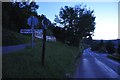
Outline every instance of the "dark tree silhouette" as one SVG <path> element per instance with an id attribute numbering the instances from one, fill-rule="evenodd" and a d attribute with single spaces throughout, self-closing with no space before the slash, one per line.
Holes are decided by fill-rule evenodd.
<path id="1" fill-rule="evenodd" d="M 92 35 L 94 31 L 95 27 L 95 16 L 93 15 L 94 11 L 86 8 L 87 7 L 82 7 L 82 5 L 76 5 L 75 7 L 71 7 L 65 6 L 63 9 L 63 7 L 60 9 L 59 16 L 56 15 L 55 22 L 60 24 L 63 25 L 66 33 L 66 36 L 65 41 L 66 41 L 74 45 L 76 45 L 80 42 L 78 41 L 84 37 L 87 37 L 88 34 Z"/>
<path id="2" fill-rule="evenodd" d="M 120 55 L 120 42 L 118 45 L 117 53 Z"/>
<path id="3" fill-rule="evenodd" d="M 111 41 L 108 41 L 106 44 L 106 51 L 107 49 L 108 53 L 111 53 L 109 54 L 115 53 L 115 47 L 114 49 L 115 44 Z"/>
<path id="4" fill-rule="evenodd" d="M 27 2 L 3 2 L 2 5 L 2 23 L 3 21 L 2 25 L 3 23 L 3 28 L 5 28 L 10 29 L 15 31 L 19 31 L 19 29 L 24 28 L 28 28 L 27 22 L 27 18 L 32 15 L 37 16 L 38 16 L 36 10 L 40 7 L 34 2 L 30 2 L 30 4 L 27 4 Z"/>

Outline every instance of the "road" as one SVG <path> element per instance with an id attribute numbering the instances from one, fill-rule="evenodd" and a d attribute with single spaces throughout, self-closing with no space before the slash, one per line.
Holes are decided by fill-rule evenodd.
<path id="1" fill-rule="evenodd" d="M 82 56 L 82 58 L 80 58 L 79 64 L 77 69 L 73 77 L 76 78 L 115 78 L 120 79 L 120 71 L 119 73 L 120 69 L 120 63 L 117 62 L 108 58 L 107 57 L 105 54 L 101 55 L 103 54 L 98 54 L 94 52 L 92 52 L 89 48 L 85 50 L 84 51 L 84 52 Z"/>
<path id="2" fill-rule="evenodd" d="M 28 46 L 30 46 L 30 44 L 23 44 L 19 45 L 9 46 L 2 47 L 2 52 L 3 54 L 7 54 L 13 52 L 24 49 L 25 48 Z"/>

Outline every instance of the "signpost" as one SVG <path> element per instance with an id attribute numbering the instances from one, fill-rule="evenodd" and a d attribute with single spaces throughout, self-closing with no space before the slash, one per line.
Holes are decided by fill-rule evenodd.
<path id="1" fill-rule="evenodd" d="M 23 34 L 32 34 L 32 30 L 30 29 L 20 29 L 20 33 Z M 34 32 L 40 34 L 42 34 L 42 32 L 43 34 L 42 29 L 34 29 Z"/>
<path id="2" fill-rule="evenodd" d="M 28 19 L 28 25 L 31 26 L 32 34 L 32 49 L 34 46 L 34 27 L 37 26 L 38 22 L 38 19 L 34 16 L 30 16 Z"/>
<path id="3" fill-rule="evenodd" d="M 44 67 L 44 63 L 45 53 L 45 48 L 46 36 L 46 32 L 47 26 L 51 25 L 50 24 L 50 21 L 48 19 L 44 18 L 42 21 L 43 31 L 43 39 L 42 52 L 42 64 Z"/>
<path id="4" fill-rule="evenodd" d="M 23 34 L 32 34 L 32 33 L 31 29 L 20 29 L 20 33 Z"/>

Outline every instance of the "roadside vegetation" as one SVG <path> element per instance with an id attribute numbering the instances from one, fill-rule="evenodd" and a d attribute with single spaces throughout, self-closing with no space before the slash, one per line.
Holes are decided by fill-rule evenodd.
<path id="1" fill-rule="evenodd" d="M 95 41 L 93 41 L 91 45 L 91 50 L 99 53 L 105 53 L 106 52 L 106 48 L 104 47 L 106 47 L 105 42 L 104 44 L 101 40 L 101 42 Z"/>
<path id="2" fill-rule="evenodd" d="M 56 37 L 56 42 L 46 42 L 46 49 L 45 64 L 44 68 L 41 64 L 42 47 L 42 43 L 41 39 L 39 39 L 35 38 L 35 42 L 39 42 L 38 43 L 33 49 L 29 47 L 27 47 L 23 50 L 8 54 L 4 55 L 3 56 L 3 78 L 58 78 L 71 77 L 74 72 L 76 68 L 76 63 L 81 56 L 84 49 L 88 47 L 89 46 L 83 43 L 85 42 L 81 40 L 84 38 L 85 40 L 89 35 L 91 41 L 92 39 L 91 35 L 92 36 L 94 32 L 95 26 L 95 21 L 94 10 L 88 9 L 90 8 L 85 7 L 85 5 L 79 4 L 81 5 L 76 5 L 73 7 L 67 6 L 61 7 L 59 14 L 55 16 L 55 23 L 51 23 L 51 25 L 47 27 L 47 35 L 51 35 Z M 31 2 L 28 0 L 28 2 L 12 2 L 4 3 L 2 4 L 3 12 L 3 23 L 2 40 L 3 46 L 15 45 L 22 44 L 31 43 L 31 35 L 26 35 L 18 33 L 20 29 L 28 29 L 28 27 L 27 20 L 30 16 L 34 16 L 39 19 L 38 20 L 39 22 L 35 29 L 43 29 L 42 24 L 42 19 L 47 18 L 43 13 L 42 15 L 38 15 L 37 10 L 38 9 L 40 5 L 37 5 L 35 1 Z M 59 26 L 56 24 L 60 24 Z M 8 24 L 5 23 L 8 22 Z"/>
<path id="3" fill-rule="evenodd" d="M 111 54 L 108 55 L 108 57 L 117 61 L 120 62 L 120 44 L 118 40 L 118 47 L 119 48 L 115 49 L 115 53 Z M 113 51 L 113 50 L 112 49 L 112 51 Z"/>
<path id="4" fill-rule="evenodd" d="M 2 72 L 3 78 L 61 78 L 66 77 L 67 74 L 73 75 L 71 74 L 74 73 L 76 66 L 75 67 L 74 63 L 76 56 L 81 54 L 78 50 L 78 48 L 76 47 L 69 46 L 64 44 L 60 42 L 47 42 L 46 45 L 46 51 L 45 60 L 45 64 L 44 68 L 41 64 L 42 47 L 42 42 L 38 42 L 40 43 L 34 47 L 36 48 L 32 49 L 29 47 L 21 51 L 19 51 L 5 55 L 3 55 L 3 65 L 2 63 L 3 69 L 3 74 Z"/>
<path id="5" fill-rule="evenodd" d="M 30 39 L 32 37 L 28 35 L 24 35 L 14 31 L 8 29 L 4 29 L 3 27 L 2 32 L 2 46 L 6 46 L 15 45 L 21 44 L 30 43 Z"/>
<path id="6" fill-rule="evenodd" d="M 54 42 L 47 41 L 46 44 L 46 51 L 45 62 L 45 66 L 42 66 L 41 62 L 42 48 L 42 40 L 37 38 L 35 38 L 35 42 L 39 43 L 33 49 L 29 46 L 28 46 L 24 49 L 21 51 L 19 51 L 3 55 L 2 58 L 3 58 L 2 60 L 3 64 L 2 62 L 3 69 L 2 70 L 3 78 L 56 78 L 71 77 L 76 69 L 78 61 L 82 54 L 84 49 L 88 47 L 81 39 L 81 42 L 78 44 L 81 46 L 77 47 L 73 46 L 69 46 L 69 45 L 58 41 Z M 27 35 L 18 33 L 10 30 L 5 29 L 3 32 L 3 42 L 5 47 L 5 45 L 16 45 L 26 43 L 31 43 L 31 35 Z M 5 36 L 6 36 L 5 32 L 9 32 L 9 33 L 6 38 Z M 4 43 L 4 42 L 8 42 L 6 43 Z"/>
<path id="7" fill-rule="evenodd" d="M 95 40 L 91 46 L 91 50 L 96 52 L 99 53 L 108 53 L 108 57 L 112 59 L 116 60 L 120 62 L 120 45 L 119 40 L 115 40 L 119 43 L 116 43 L 119 45 L 115 45 L 115 43 L 111 41 L 103 42 L 101 39 L 101 42 L 96 41 Z"/>
<path id="8" fill-rule="evenodd" d="M 39 43 L 32 49 L 31 46 L 27 46 L 26 48 L 21 51 L 19 51 L 3 55 L 2 58 L 3 58 L 2 61 L 3 62 L 2 65 L 3 67 L 2 72 L 3 78 L 58 78 L 71 77 L 76 69 L 78 61 L 82 54 L 84 49 L 88 47 L 81 39 L 81 42 L 78 44 L 81 46 L 77 47 L 73 46 L 69 46 L 69 45 L 58 41 L 54 42 L 47 41 L 46 44 L 46 51 L 45 62 L 45 66 L 42 66 L 41 62 L 42 48 L 42 40 L 37 38 L 35 38 L 35 42 Z M 3 29 L 3 46 L 16 45 L 20 44 L 31 43 L 31 35 L 29 34 L 27 35 L 18 33 L 14 31 L 7 29 Z M 10 34 L 7 34 L 8 33 Z"/>
<path id="9" fill-rule="evenodd" d="M 17 32 L 7 29 L 4 29 L 3 27 L 2 32 L 2 46 L 9 46 L 23 44 L 30 44 L 31 42 L 31 34 L 21 34 Z M 34 42 L 38 42 L 38 39 L 36 38 L 34 38 Z"/>

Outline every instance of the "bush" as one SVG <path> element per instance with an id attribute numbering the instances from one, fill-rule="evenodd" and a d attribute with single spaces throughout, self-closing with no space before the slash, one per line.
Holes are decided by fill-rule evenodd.
<path id="1" fill-rule="evenodd" d="M 120 42 L 118 45 L 117 53 L 120 54 Z"/>
<path id="2" fill-rule="evenodd" d="M 67 75 L 72 77 L 72 75 L 76 69 L 75 60 L 75 56 L 78 55 L 78 49 L 77 47 L 67 46 L 67 45 L 57 41 L 55 42 L 50 42 L 46 41 L 45 64 L 44 66 L 41 65 L 42 51 L 42 41 L 38 41 L 40 42 L 32 49 L 33 48 L 26 48 L 23 50 L 8 54 L 4 55 L 3 56 L 3 60 L 2 77 L 3 79 L 8 78 L 47 78 L 56 78 L 54 79 L 61 78 L 66 78 Z M 81 54 L 80 52 L 79 55 Z"/>
<path id="3" fill-rule="evenodd" d="M 21 34 L 17 32 L 7 29 L 3 29 L 2 32 L 2 46 L 6 46 L 15 45 L 22 44 L 26 44 L 31 42 L 31 35 L 27 35 Z"/>
<path id="4" fill-rule="evenodd" d="M 91 45 L 91 49 L 92 51 L 96 51 L 100 53 L 102 53 L 106 52 L 106 47 L 104 42 L 103 41 L 102 39 L 101 42 L 94 41 Z"/>
<path id="5" fill-rule="evenodd" d="M 91 45 L 91 50 L 94 51 L 98 51 L 99 49 L 99 43 L 97 42 L 93 42 Z"/>
<path id="6" fill-rule="evenodd" d="M 102 39 L 101 42 L 99 44 L 99 48 L 98 52 L 101 53 L 105 53 L 106 51 L 106 47 L 104 42 L 103 41 Z"/>
<path id="7" fill-rule="evenodd" d="M 109 40 L 106 44 L 106 50 L 109 52 L 107 53 L 113 54 L 111 53 L 115 53 L 114 43 L 110 41 Z"/>

